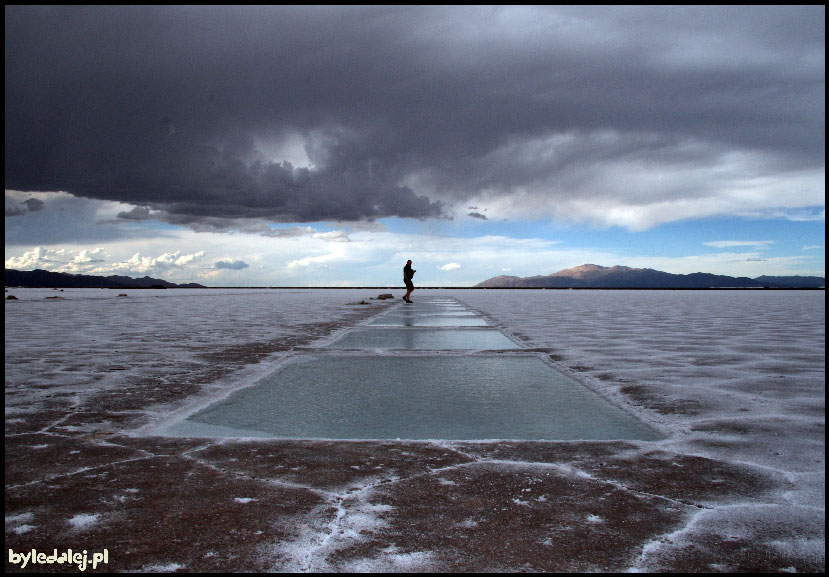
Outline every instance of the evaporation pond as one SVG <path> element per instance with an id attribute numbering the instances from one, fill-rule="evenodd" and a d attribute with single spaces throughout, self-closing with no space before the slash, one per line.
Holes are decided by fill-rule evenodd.
<path id="1" fill-rule="evenodd" d="M 377 319 L 369 324 L 373 326 L 454 326 L 458 327 L 469 326 L 486 326 L 487 324 L 485 319 L 479 317 L 469 316 L 443 316 L 395 314 L 387 314 L 382 317 Z"/>
<path id="2" fill-rule="evenodd" d="M 182 436 L 256 437 L 298 439 L 435 439 L 460 440 L 507 439 L 522 440 L 655 440 L 663 438 L 658 432 L 570 378 L 554 370 L 536 357 L 504 357 L 498 358 L 427 356 L 381 357 L 349 356 L 325 356 L 295 360 L 246 388 L 233 393 L 167 429 L 164 434 Z"/>
<path id="3" fill-rule="evenodd" d="M 456 350 L 460 349 L 483 350 L 515 349 L 519 347 L 498 330 L 470 328 L 466 329 L 440 328 L 385 328 L 378 327 L 370 329 L 354 329 L 327 346 L 331 348 L 376 349 Z"/>
<path id="4" fill-rule="evenodd" d="M 420 305 L 416 306 L 402 306 L 388 314 L 404 315 L 408 316 L 429 315 L 462 316 L 477 316 L 477 313 L 464 307 L 455 307 L 449 308 L 442 306 L 425 306 Z"/>
<path id="5" fill-rule="evenodd" d="M 466 309 L 449 310 L 429 308 L 427 309 L 420 307 L 415 308 L 409 307 L 405 307 L 388 313 L 388 315 L 403 316 L 479 316 L 476 312 Z"/>

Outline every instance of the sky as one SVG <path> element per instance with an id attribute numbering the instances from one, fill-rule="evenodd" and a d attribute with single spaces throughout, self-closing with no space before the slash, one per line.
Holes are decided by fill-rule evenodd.
<path id="1" fill-rule="evenodd" d="M 411 258 L 422 286 L 470 286 L 497 275 L 532 276 L 586 264 L 650 268 L 680 274 L 703 272 L 736 276 L 825 275 L 825 6 L 598 6 L 363 6 L 229 7 L 209 6 L 5 6 L 5 267 L 86 274 L 144 276 L 216 286 L 402 286 L 402 266 Z"/>

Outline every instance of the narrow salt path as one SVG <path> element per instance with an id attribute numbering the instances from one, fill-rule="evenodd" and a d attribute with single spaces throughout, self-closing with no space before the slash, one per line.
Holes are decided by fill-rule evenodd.
<path id="1" fill-rule="evenodd" d="M 400 305 L 313 348 L 306 349 L 251 385 L 193 413 L 165 430 L 165 434 L 179 436 L 242 437 L 291 439 L 392 440 L 656 440 L 663 437 L 656 431 L 571 378 L 555 370 L 539 353 L 524 350 L 499 330 L 490 326 L 483 316 L 454 299 L 434 297 Z"/>

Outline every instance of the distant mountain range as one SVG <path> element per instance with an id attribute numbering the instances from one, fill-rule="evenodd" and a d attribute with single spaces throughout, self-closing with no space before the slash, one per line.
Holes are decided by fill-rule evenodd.
<path id="1" fill-rule="evenodd" d="M 668 273 L 650 269 L 638 269 L 621 266 L 605 267 L 592 264 L 586 264 L 544 276 L 519 277 L 515 276 L 496 276 L 478 284 L 474 288 L 627 288 L 662 289 L 746 288 L 820 288 L 825 286 L 825 277 L 793 276 L 761 276 L 756 278 L 724 276 L 705 273 L 694 273 L 685 275 Z"/>
<path id="2" fill-rule="evenodd" d="M 509 276 L 496 276 L 478 284 L 472 288 L 617 288 L 672 289 L 741 288 L 780 288 L 805 289 L 824 288 L 825 277 L 801 276 L 762 276 L 754 278 L 697 273 L 678 275 L 650 269 L 638 269 L 621 266 L 606 267 L 590 264 L 586 264 L 547 275 L 525 277 Z M 125 276 L 96 276 L 49 272 L 44 270 L 24 271 L 4 269 L 4 285 L 8 287 L 61 288 L 207 288 L 197 283 L 177 284 L 147 276 L 138 279 Z"/>
<path id="3" fill-rule="evenodd" d="M 21 271 L 10 269 L 4 269 L 4 286 L 43 288 L 116 288 L 120 289 L 135 288 L 207 288 L 202 285 L 194 283 L 180 284 L 171 283 L 167 281 L 146 276 L 142 278 L 133 278 L 125 276 L 93 276 L 51 272 L 43 270 Z"/>

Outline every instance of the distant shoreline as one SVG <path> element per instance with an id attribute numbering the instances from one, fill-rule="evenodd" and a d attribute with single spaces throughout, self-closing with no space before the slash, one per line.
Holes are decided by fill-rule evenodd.
<path id="1" fill-rule="evenodd" d="M 415 290 L 481 290 L 504 291 L 598 291 L 602 290 L 611 291 L 824 291 L 825 287 L 709 287 L 705 288 L 695 287 L 473 287 L 451 286 L 421 286 Z M 13 289 L 24 288 L 50 290 L 55 289 L 120 290 L 223 290 L 231 289 L 238 290 L 395 290 L 406 291 L 404 286 L 364 286 L 354 287 L 322 286 L 254 286 L 180 287 L 80 287 L 6 286 L 5 289 Z"/>
<path id="2" fill-rule="evenodd" d="M 609 267 L 588 264 L 545 276 L 524 277 L 498 276 L 472 286 L 417 286 L 419 290 L 449 289 L 520 290 L 752 290 L 820 290 L 825 288 L 825 278 L 816 276 L 762 276 L 754 278 L 697 273 L 680 275 L 647 269 L 634 269 L 619 266 Z M 340 289 L 344 288 L 362 290 L 406 290 L 399 285 L 339 286 L 233 286 L 209 287 L 196 283 L 174 283 L 161 279 L 146 276 L 142 278 L 114 275 L 108 276 L 78 275 L 41 270 L 25 271 L 4 269 L 4 283 L 5 287 L 52 288 L 81 288 L 122 290 L 198 288 L 273 289 Z"/>
<path id="3" fill-rule="evenodd" d="M 691 287 L 553 287 L 471 287 L 449 286 L 425 286 L 416 288 L 416 290 L 488 290 L 507 291 L 516 290 L 520 291 L 535 290 L 567 291 L 626 290 L 642 290 L 665 291 L 679 290 L 686 291 L 731 290 L 764 291 L 762 290 L 783 291 L 825 290 L 825 287 L 797 287 L 793 288 L 777 287 L 711 287 L 707 288 Z M 379 286 L 349 287 L 303 286 L 275 286 L 259 287 L 227 286 L 225 287 L 204 287 L 210 289 L 263 289 L 286 290 L 314 289 L 339 290 L 400 290 L 405 291 L 405 287 L 400 286 L 386 287 Z"/>

